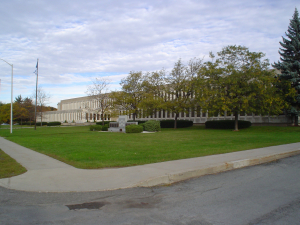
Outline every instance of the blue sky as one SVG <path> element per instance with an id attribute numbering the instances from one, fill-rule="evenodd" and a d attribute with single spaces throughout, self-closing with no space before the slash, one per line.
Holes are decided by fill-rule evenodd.
<path id="1" fill-rule="evenodd" d="M 298 0 L 225 0 L 210 1 L 206 0 L 167 0 L 163 1 L 157 0 L 146 1 L 136 0 L 100 0 L 63 0 L 30 0 L 26 1 L 16 0 L 0 1 L 0 57 L 14 65 L 14 98 L 20 94 L 24 97 L 32 96 L 35 88 L 35 69 L 37 58 L 39 59 L 39 86 L 52 96 L 47 104 L 56 107 L 60 100 L 84 96 L 88 86 L 97 77 L 105 77 L 111 80 L 110 90 L 115 90 L 119 89 L 119 82 L 131 71 L 155 71 L 164 68 L 169 71 L 180 57 L 185 62 L 194 57 L 208 59 L 208 53 L 221 51 L 222 47 L 229 45 L 244 45 L 252 51 L 259 51 L 264 52 L 271 63 L 279 59 L 279 43 L 287 30 L 296 6 L 300 11 L 300 4 Z M 0 60 L 0 101 L 8 103 L 10 99 L 10 87 L 11 67 L 4 62 Z"/>

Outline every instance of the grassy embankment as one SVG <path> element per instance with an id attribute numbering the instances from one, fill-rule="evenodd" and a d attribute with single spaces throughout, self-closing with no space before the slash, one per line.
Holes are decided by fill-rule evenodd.
<path id="1" fill-rule="evenodd" d="M 27 170 L 12 158 L 5 153 L 0 149 L 0 179 L 19 175 L 26 172 Z"/>
<path id="2" fill-rule="evenodd" d="M 228 130 L 207 130 L 201 126 L 181 129 L 162 129 L 162 132 L 147 134 L 132 134 L 101 132 L 93 132 L 89 131 L 89 127 L 38 127 L 37 130 L 31 129 L 15 129 L 11 135 L 7 129 L 0 129 L 0 135 L 8 139 L 21 145 L 42 153 L 79 168 L 93 168 L 120 167 L 145 164 L 180 159 L 204 156 L 206 155 L 219 154 L 250 149 L 277 145 L 298 142 L 300 141 L 300 127 L 253 127 L 235 132 Z"/>

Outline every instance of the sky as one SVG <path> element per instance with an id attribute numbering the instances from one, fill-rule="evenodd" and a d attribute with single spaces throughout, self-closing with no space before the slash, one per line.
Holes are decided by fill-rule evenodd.
<path id="1" fill-rule="evenodd" d="M 34 96 L 36 81 L 36 64 L 39 59 L 38 86 L 51 96 L 46 105 L 56 107 L 61 100 L 86 96 L 88 87 L 97 78 L 104 78 L 110 81 L 110 90 L 120 90 L 120 80 L 125 78 L 130 71 L 156 71 L 164 68 L 169 72 L 179 59 L 186 63 L 194 57 L 209 60 L 208 56 L 210 51 L 215 53 L 221 51 L 223 47 L 230 45 L 242 45 L 248 47 L 251 52 L 264 52 L 271 63 L 279 61 L 279 43 L 287 30 L 296 7 L 300 11 L 300 0 L 168 0 L 84 0 L 0 0 L 0 60 L 0 101 L 6 103 L 11 101 L 11 68 L 9 64 L 13 64 L 13 99 L 20 95 L 24 98 Z"/>

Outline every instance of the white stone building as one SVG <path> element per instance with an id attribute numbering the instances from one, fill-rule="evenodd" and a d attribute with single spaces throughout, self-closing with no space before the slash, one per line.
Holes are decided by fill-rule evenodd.
<path id="1" fill-rule="evenodd" d="M 71 122 L 80 123 L 98 121 L 102 121 L 102 116 L 105 121 L 115 121 L 117 118 L 111 118 L 110 114 L 106 114 L 102 115 L 98 112 L 94 111 L 98 106 L 96 101 L 92 100 L 88 97 L 81 97 L 77 98 L 62 100 L 58 105 L 58 111 L 49 111 L 43 113 L 43 122 L 51 122 L 55 121 L 73 123 Z M 216 115 L 211 115 L 207 112 L 203 112 L 199 107 L 194 109 L 190 109 L 188 113 L 183 112 L 179 114 L 178 119 L 190 120 L 196 123 L 202 124 L 209 120 L 221 120 L 225 119 L 234 120 L 234 115 L 227 115 L 225 111 L 224 116 Z M 265 116 L 250 114 L 241 113 L 239 116 L 239 120 L 245 120 L 250 121 L 254 124 L 273 124 L 282 125 L 291 124 L 292 121 L 291 118 L 285 115 L 273 116 Z M 174 113 L 162 110 L 158 111 L 151 116 L 144 117 L 142 112 L 137 116 L 137 120 L 148 120 L 152 119 L 157 120 L 174 119 Z M 120 111 L 120 115 L 127 114 L 129 113 L 124 111 Z M 132 115 L 128 114 L 130 120 L 132 119 Z M 37 118 L 38 123 L 41 118 Z"/>

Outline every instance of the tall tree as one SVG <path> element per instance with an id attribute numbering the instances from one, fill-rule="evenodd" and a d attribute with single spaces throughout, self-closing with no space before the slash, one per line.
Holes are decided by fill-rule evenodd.
<path id="1" fill-rule="evenodd" d="M 279 76 L 281 80 L 289 81 L 291 87 L 295 89 L 297 93 L 297 97 L 293 98 L 287 97 L 286 100 L 290 103 L 291 107 L 290 106 L 289 112 L 294 118 L 295 125 L 298 125 L 298 119 L 300 108 L 300 20 L 299 15 L 297 7 L 294 12 L 293 17 L 290 22 L 287 32 L 285 33 L 287 37 L 282 37 L 283 41 L 279 42 L 281 46 L 279 51 L 280 57 L 280 61 L 274 63 L 272 66 L 280 71 L 281 73 Z M 284 87 L 290 88 L 286 84 Z"/>
<path id="2" fill-rule="evenodd" d="M 41 127 L 42 125 L 43 117 L 43 113 L 45 110 L 46 102 L 48 102 L 50 98 L 50 94 L 46 93 L 43 88 L 38 88 L 37 91 L 37 105 L 38 113 L 40 117 L 41 121 Z M 33 94 L 34 98 L 35 98 L 35 93 Z"/>
<path id="3" fill-rule="evenodd" d="M 23 99 L 21 95 L 17 95 L 19 96 L 15 97 L 15 102 L 20 103 L 20 105 L 23 101 Z"/>
<path id="4" fill-rule="evenodd" d="M 140 104 L 141 109 L 144 111 L 145 116 L 153 115 L 157 110 L 161 110 L 164 109 L 164 102 L 165 76 L 165 71 L 163 68 L 162 70 L 144 74 L 143 85 L 143 98 Z"/>
<path id="5" fill-rule="evenodd" d="M 28 119 L 30 123 L 31 126 L 31 123 L 34 119 L 35 113 L 35 109 L 32 99 L 28 97 L 27 96 L 24 100 L 23 98 L 23 106 L 28 112 Z"/>
<path id="6" fill-rule="evenodd" d="M 177 119 L 180 112 L 187 112 L 190 108 L 194 108 L 195 103 L 193 97 L 195 90 L 195 83 L 194 79 L 195 79 L 200 69 L 202 64 L 202 60 L 196 58 L 189 61 L 188 65 L 184 65 L 180 59 L 175 64 L 173 69 L 166 78 L 166 84 L 164 89 L 165 99 L 165 109 L 171 111 L 175 114 L 175 118 L 174 127 L 176 130 L 177 126 Z"/>
<path id="7" fill-rule="evenodd" d="M 143 91 L 143 85 L 144 77 L 142 73 L 143 72 L 135 72 L 131 71 L 127 77 L 121 80 L 120 84 L 121 86 L 121 91 L 116 92 L 112 92 L 111 96 L 114 102 L 114 106 L 121 110 L 127 111 L 133 115 L 133 120 L 135 121 L 137 115 L 138 115 L 143 97 L 144 92 Z"/>
<path id="8" fill-rule="evenodd" d="M 276 79 L 274 70 L 268 70 L 269 63 L 267 59 L 262 59 L 265 55 L 260 52 L 250 52 L 249 49 L 243 46 L 228 46 L 223 48 L 221 52 L 217 52 L 219 57 L 216 61 L 205 63 L 201 70 L 202 82 L 207 82 L 206 86 L 207 90 L 203 92 L 206 100 L 203 100 L 203 95 L 200 95 L 202 106 L 212 112 L 222 113 L 226 111 L 233 114 L 235 118 L 235 130 L 238 130 L 238 116 L 240 112 L 245 112 L 265 115 L 272 114 L 279 114 L 286 105 L 282 97 L 275 86 Z"/>
<path id="9" fill-rule="evenodd" d="M 88 86 L 87 92 L 86 92 L 90 99 L 96 105 L 93 107 L 93 112 L 97 113 L 100 112 L 101 114 L 102 125 L 104 126 L 104 115 L 110 111 L 111 107 L 111 103 L 110 96 L 108 92 L 108 89 L 109 83 L 107 80 L 100 78 L 96 78 L 92 85 Z"/>

